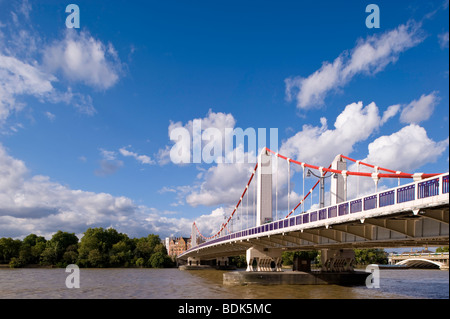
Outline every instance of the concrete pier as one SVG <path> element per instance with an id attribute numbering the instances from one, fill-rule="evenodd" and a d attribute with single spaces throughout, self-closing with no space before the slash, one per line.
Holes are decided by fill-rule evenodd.
<path id="1" fill-rule="evenodd" d="M 301 272 L 297 271 L 267 272 L 257 272 L 236 271 L 232 272 L 223 273 L 223 285 L 252 285 L 254 284 L 261 285 L 324 285 L 333 284 L 347 286 L 365 285 L 365 281 L 369 274 L 370 273 L 360 271 L 332 273 L 326 272 Z"/>

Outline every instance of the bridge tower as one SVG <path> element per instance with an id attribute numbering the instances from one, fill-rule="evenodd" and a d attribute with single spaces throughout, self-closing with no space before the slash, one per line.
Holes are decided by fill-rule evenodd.
<path id="1" fill-rule="evenodd" d="M 355 258 L 355 254 L 353 249 L 321 249 L 322 271 L 352 271 Z M 347 166 L 346 160 L 339 155 L 337 155 L 331 164 L 331 168 L 337 170 L 341 170 L 343 174 L 336 174 L 331 178 L 330 193 L 330 205 L 336 205 L 347 200 L 347 176 L 346 172 Z"/>
<path id="2" fill-rule="evenodd" d="M 195 223 L 193 223 L 191 229 L 191 247 L 196 247 L 198 243 L 197 242 L 197 233 Z"/>
<path id="3" fill-rule="evenodd" d="M 257 184 L 257 207 L 256 226 L 259 226 L 265 223 L 272 221 L 272 213 L 273 209 L 272 198 L 272 161 L 270 153 L 264 148 L 258 157 Z"/>
<path id="4" fill-rule="evenodd" d="M 335 205 L 339 203 L 347 201 L 347 174 L 336 174 L 331 178 L 330 193 L 330 205 Z M 347 165 L 346 160 L 339 155 L 337 155 L 331 164 L 331 168 L 337 170 L 341 170 L 346 173 Z"/>
<path id="5" fill-rule="evenodd" d="M 257 184 L 257 207 L 256 226 L 260 226 L 268 222 L 272 222 L 273 214 L 272 189 L 272 157 L 265 147 L 261 152 L 258 157 Z M 247 266 L 248 264 L 247 271 L 281 271 L 281 259 L 282 249 L 266 248 L 262 246 L 255 245 L 247 250 L 246 254 Z M 255 264 L 256 267 L 251 266 Z"/>

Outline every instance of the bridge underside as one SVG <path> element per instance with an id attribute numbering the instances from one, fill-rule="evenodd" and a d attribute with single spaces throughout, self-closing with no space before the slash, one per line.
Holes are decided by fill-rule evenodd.
<path id="1" fill-rule="evenodd" d="M 396 265 L 405 265 L 411 268 L 422 268 L 439 269 L 445 267 L 446 265 L 443 263 L 431 260 L 419 258 L 411 258 L 397 263 Z M 448 269 L 448 265 L 447 264 L 447 269 Z"/>
<path id="2" fill-rule="evenodd" d="M 322 223 L 316 227 L 302 228 L 286 228 L 285 231 L 271 234 L 267 233 L 242 237 L 236 240 L 231 240 L 204 247 L 198 250 L 194 250 L 182 255 L 179 259 L 186 259 L 190 257 L 198 257 L 202 259 L 213 259 L 219 257 L 242 255 L 251 247 L 259 247 L 263 249 L 280 248 L 285 251 L 312 250 L 326 249 L 410 247 L 426 245 L 431 246 L 443 246 L 449 244 L 449 207 L 448 203 L 418 210 L 408 210 L 390 214 L 350 220 L 339 223 L 335 223 L 328 225 Z"/>

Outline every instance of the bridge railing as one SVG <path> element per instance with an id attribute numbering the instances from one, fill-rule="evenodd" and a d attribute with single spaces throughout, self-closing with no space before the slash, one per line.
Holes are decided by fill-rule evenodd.
<path id="1" fill-rule="evenodd" d="M 388 256 L 391 258 L 400 258 L 421 257 L 434 257 L 439 258 L 444 257 L 448 258 L 449 254 L 449 252 L 432 252 L 428 253 L 418 252 L 404 252 L 406 253 L 396 254 L 392 253 Z"/>
<path id="2" fill-rule="evenodd" d="M 206 246 L 226 241 L 240 238 L 250 236 L 294 226 L 307 224 L 321 220 L 336 218 L 350 214 L 358 213 L 375 209 L 404 203 L 418 199 L 423 199 L 449 193 L 449 172 L 438 176 L 423 180 L 418 181 L 381 192 L 323 208 L 317 210 L 304 212 L 298 215 L 242 230 L 206 241 L 186 251 L 185 253 Z"/>

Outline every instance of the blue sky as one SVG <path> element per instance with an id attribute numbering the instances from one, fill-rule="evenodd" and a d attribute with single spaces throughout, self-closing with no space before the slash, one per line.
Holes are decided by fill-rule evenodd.
<path id="1" fill-rule="evenodd" d="M 72 1 L 80 8 L 80 29 L 68 29 L 65 24 L 67 3 L 59 1 L 0 1 L 0 237 L 23 237 L 32 232 L 49 237 L 59 229 L 80 234 L 89 227 L 113 227 L 132 236 L 158 235 L 188 235 L 194 219 L 206 235 L 214 232 L 236 203 L 255 164 L 173 164 L 167 154 L 174 143 L 169 137 L 169 130 L 175 127 L 191 128 L 194 118 L 214 128 L 277 128 L 280 153 L 311 164 L 325 166 L 339 153 L 377 165 L 407 172 L 448 172 L 449 80 L 448 1 L 377 1 L 380 11 L 380 28 L 367 28 L 365 7 L 372 2 L 248 1 L 161 1 L 127 2 Z M 299 199 L 301 182 L 293 182 L 292 201 Z M 287 196 L 286 180 L 281 176 L 280 197 Z"/>

